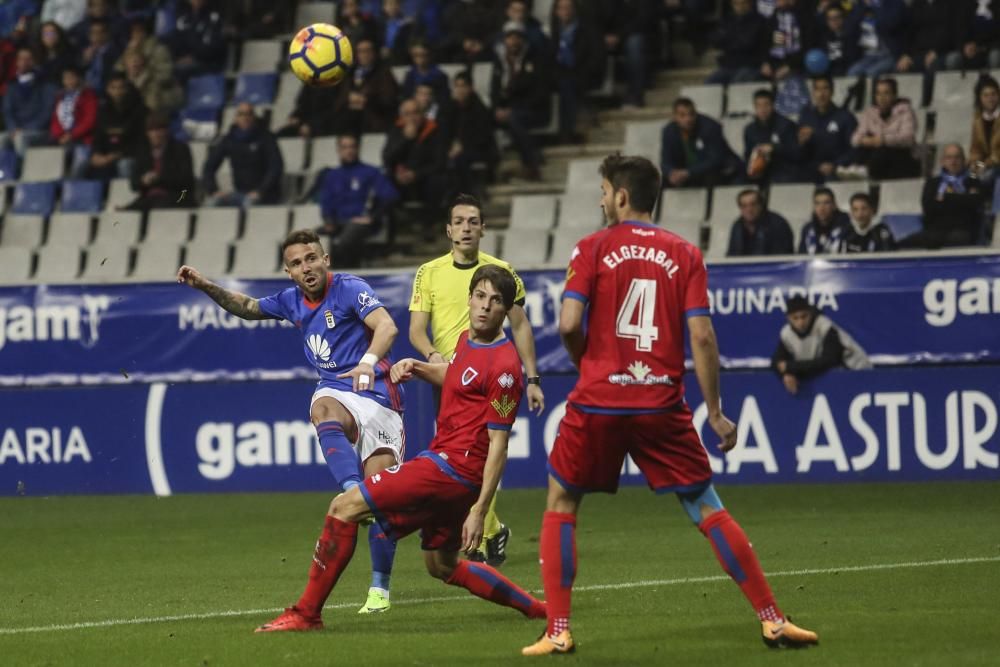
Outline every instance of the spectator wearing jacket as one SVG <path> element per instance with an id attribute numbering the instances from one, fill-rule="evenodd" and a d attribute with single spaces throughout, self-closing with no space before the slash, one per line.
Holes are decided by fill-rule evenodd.
<path id="1" fill-rule="evenodd" d="M 942 148 L 940 173 L 926 181 L 922 192 L 923 230 L 903 240 L 902 246 L 933 249 L 947 247 L 975 245 L 979 238 L 984 218 L 985 189 L 980 181 L 968 171 L 962 146 L 952 143 Z"/>
<path id="2" fill-rule="evenodd" d="M 664 187 L 706 187 L 730 183 L 740 178 L 742 163 L 725 140 L 720 123 L 706 116 L 698 113 L 693 102 L 687 98 L 678 98 L 673 104 L 673 121 L 664 126 L 661 135 L 661 167 Z"/>
<path id="3" fill-rule="evenodd" d="M 909 100 L 899 98 L 897 82 L 890 77 L 876 82 L 874 97 L 875 103 L 865 110 L 852 137 L 852 144 L 858 151 L 858 160 L 866 167 L 869 178 L 879 180 L 920 176 L 920 165 L 913 153 L 916 146 L 917 118 Z"/>
<path id="4" fill-rule="evenodd" d="M 193 196 L 195 181 L 190 150 L 187 144 L 176 140 L 169 135 L 169 118 L 163 114 L 153 113 L 146 118 L 146 141 L 140 145 L 131 177 L 132 190 L 139 195 L 124 209 L 146 211 L 156 208 L 188 207 L 194 205 Z"/>
<path id="5" fill-rule="evenodd" d="M 223 32 L 223 20 L 221 14 L 210 7 L 207 0 L 189 0 L 189 4 L 178 10 L 175 27 L 168 40 L 174 60 L 175 75 L 183 82 L 193 76 L 222 71 L 225 65 L 226 49 Z"/>
<path id="6" fill-rule="evenodd" d="M 90 21 L 88 46 L 81 53 L 81 66 L 85 72 L 86 84 L 95 90 L 103 90 L 106 82 L 112 72 L 120 54 L 119 48 L 112 40 L 111 29 L 108 20 L 103 18 L 98 18 Z"/>
<path id="7" fill-rule="evenodd" d="M 819 31 L 819 46 L 826 54 L 829 62 L 829 66 L 826 72 L 829 76 L 845 76 L 850 67 L 860 58 L 860 49 L 857 36 L 850 28 L 847 23 L 847 16 L 843 6 L 837 3 L 831 3 L 824 9 L 822 17 L 822 25 Z"/>
<path id="8" fill-rule="evenodd" d="M 65 147 L 71 158 L 71 176 L 80 179 L 87 166 L 97 117 L 98 99 L 93 90 L 85 86 L 81 71 L 75 67 L 69 67 L 62 74 L 63 89 L 57 96 L 50 118 L 49 132 L 51 141 Z"/>
<path id="9" fill-rule="evenodd" d="M 87 174 L 88 178 L 107 179 L 117 176 L 130 179 L 135 158 L 144 139 L 145 123 L 147 110 L 138 93 L 121 73 L 112 73 L 106 86 L 106 94 L 99 107 L 95 134 Z"/>
<path id="10" fill-rule="evenodd" d="M 828 254 L 839 252 L 842 239 L 849 229 L 850 225 L 850 217 L 838 208 L 834 193 L 828 188 L 822 187 L 816 189 L 813 195 L 813 214 L 802 230 L 798 249 L 798 253 L 811 255 Z"/>
<path id="11" fill-rule="evenodd" d="M 777 81 L 783 80 L 792 74 L 802 72 L 804 53 L 815 45 L 815 36 L 814 32 L 815 18 L 811 10 L 798 0 L 777 0 L 775 4 L 775 12 L 767 21 L 769 39 L 768 44 L 767 57 L 761 67 L 761 75 L 767 79 Z"/>
<path id="12" fill-rule="evenodd" d="M 859 51 L 859 58 L 848 70 L 847 75 L 853 77 L 862 76 L 873 78 L 893 71 L 899 59 L 904 53 L 906 38 L 906 5 L 904 0 L 859 0 L 854 11 L 848 18 L 849 27 Z"/>
<path id="13" fill-rule="evenodd" d="M 34 58 L 40 74 L 47 82 L 56 85 L 60 84 L 62 72 L 65 68 L 76 64 L 76 54 L 68 39 L 65 30 L 56 23 L 51 21 L 42 24 L 39 30 L 37 39 L 33 45 Z"/>
<path id="14" fill-rule="evenodd" d="M 582 137 L 576 131 L 579 109 L 587 91 L 599 86 L 604 76 L 605 56 L 603 40 L 589 18 L 581 15 L 576 0 L 556 0 L 552 10 L 550 31 L 555 49 L 555 78 L 559 98 L 558 139 L 560 143 L 582 143 Z"/>
<path id="15" fill-rule="evenodd" d="M 445 140 L 436 121 L 428 119 L 422 114 L 415 100 L 409 99 L 400 104 L 398 124 L 389 133 L 383 152 L 383 164 L 396 188 L 401 194 L 402 200 L 420 203 L 429 215 L 428 219 L 436 219 L 434 215 L 441 204 L 444 190 Z"/>
<path id="16" fill-rule="evenodd" d="M 814 78 L 812 82 L 812 102 L 801 111 L 799 121 L 798 138 L 810 170 L 821 180 L 835 178 L 837 168 L 855 163 L 854 149 L 850 141 L 858 124 L 854 114 L 843 108 L 837 106 L 832 102 L 834 90 L 832 79 L 827 75 Z"/>
<path id="17" fill-rule="evenodd" d="M 959 0 L 955 3 L 957 40 L 956 50 L 949 54 L 946 59 L 946 68 L 951 69 L 976 70 L 986 67 L 993 69 L 1000 68 L 1000 0 Z"/>
<path id="18" fill-rule="evenodd" d="M 895 250 L 897 245 L 891 232 L 884 223 L 874 223 L 875 209 L 870 194 L 858 192 L 850 197 L 850 227 L 842 237 L 839 252 L 848 254 L 874 252 L 882 252 Z"/>
<path id="19" fill-rule="evenodd" d="M 776 213 L 766 210 L 763 197 L 759 191 L 754 189 L 746 189 L 737 194 L 737 201 L 740 211 L 740 216 L 732 225 L 727 253 L 727 257 L 765 256 L 769 255 L 792 254 L 794 249 L 793 232 L 786 219 Z"/>
<path id="20" fill-rule="evenodd" d="M 503 43 L 498 49 L 491 82 L 491 93 L 496 123 L 507 131 L 521 159 L 525 177 L 529 180 L 539 180 L 542 157 L 537 142 L 530 131 L 547 123 L 551 114 L 551 88 L 548 73 L 548 63 L 528 48 L 523 25 L 507 21 L 503 30 Z"/>
<path id="21" fill-rule="evenodd" d="M 56 89 L 42 77 L 35 63 L 32 53 L 28 48 L 22 48 L 17 51 L 15 66 L 15 78 L 8 86 L 6 94 L 3 98 L 3 113 L 6 131 L 6 143 L 11 144 L 16 152 L 22 156 L 28 147 L 45 142 L 48 137 L 49 122 L 56 97 Z"/>
<path id="22" fill-rule="evenodd" d="M 410 43 L 409 52 L 412 65 L 407 71 L 400 89 L 400 93 L 404 99 L 412 98 L 418 85 L 429 85 L 434 90 L 435 98 L 440 100 L 447 99 L 449 95 L 449 83 L 448 76 L 433 62 L 431 50 L 427 43 L 421 40 Z"/>
<path id="23" fill-rule="evenodd" d="M 173 80 L 173 59 L 168 48 L 153 35 L 148 21 L 141 17 L 134 17 L 129 24 L 129 38 L 126 44 L 125 51 L 114 66 L 117 71 L 126 71 L 126 55 L 130 52 L 138 52 L 142 54 L 145 60 L 145 69 L 149 71 L 152 79 L 167 87 L 177 85 Z"/>
<path id="24" fill-rule="evenodd" d="M 661 0 L 599 0 L 585 4 L 596 10 L 597 26 L 602 33 L 606 52 L 614 56 L 621 55 L 623 61 L 625 77 L 625 93 L 623 99 L 623 108 L 637 108 L 643 106 L 645 91 L 649 83 L 651 53 L 659 43 L 664 4 Z M 543 52 L 536 49 L 536 53 Z"/>
<path id="25" fill-rule="evenodd" d="M 955 0 L 913 0 L 909 8 L 906 34 L 907 38 L 903 55 L 898 59 L 896 69 L 900 72 L 918 71 L 932 74 L 944 67 L 946 56 L 958 47 L 957 22 L 961 9 L 957 8 Z"/>
<path id="26" fill-rule="evenodd" d="M 406 15 L 403 11 L 401 0 L 383 0 L 381 14 L 377 20 L 377 41 L 381 46 L 381 60 L 394 66 L 409 65 L 409 60 L 408 46 L 412 38 L 416 26 L 412 17 Z"/>
<path id="27" fill-rule="evenodd" d="M 255 115 L 253 107 L 248 103 L 241 103 L 237 108 L 235 122 L 223 139 L 211 148 L 203 169 L 202 182 L 206 193 L 210 193 L 207 204 L 218 206 L 237 206 L 246 207 L 250 205 L 275 203 L 280 199 L 283 162 L 275 137 Z M 221 191 L 214 175 L 223 162 L 228 158 L 232 175 L 233 191 Z"/>
<path id="28" fill-rule="evenodd" d="M 447 167 L 449 175 L 449 190 L 444 199 L 449 202 L 458 192 L 474 192 L 483 189 L 475 177 L 474 165 L 485 165 L 488 176 L 493 174 L 499 161 L 499 151 L 495 137 L 493 115 L 475 91 L 469 73 L 461 72 L 454 77 L 452 88 L 452 104 L 447 106 L 442 124 L 446 134 L 447 156 Z"/>
<path id="29" fill-rule="evenodd" d="M 379 61 L 375 43 L 368 39 L 363 39 L 356 44 L 355 64 L 348 79 L 336 87 L 338 94 L 332 107 L 325 110 L 331 117 L 329 121 L 333 134 L 386 133 L 393 127 L 397 116 L 399 88 L 388 66 Z M 314 104 L 315 115 L 323 114 L 323 109 Z"/>
<path id="30" fill-rule="evenodd" d="M 184 92 L 169 72 L 157 71 L 149 68 L 145 55 L 139 49 L 128 49 L 123 57 L 125 67 L 124 72 L 129 82 L 139 93 L 147 107 L 153 111 L 169 113 L 180 107 L 184 98 Z"/>
<path id="31" fill-rule="evenodd" d="M 772 368 L 780 377 L 789 394 L 797 394 L 802 381 L 814 378 L 834 368 L 843 367 L 854 370 L 871 369 L 872 365 L 863 348 L 844 330 L 810 304 L 804 296 L 796 295 L 789 298 L 786 305 L 787 322 L 780 331 L 778 346 L 772 358 Z"/>
<path id="32" fill-rule="evenodd" d="M 731 0 L 732 14 L 724 19 L 712 38 L 712 43 L 721 52 L 718 58 L 718 69 L 709 76 L 706 82 L 723 84 L 754 81 L 761 78 L 761 69 L 767 56 L 768 32 L 768 25 L 766 20 L 758 14 L 751 0 Z"/>
<path id="33" fill-rule="evenodd" d="M 774 110 L 774 95 L 769 89 L 760 89 L 754 95 L 754 119 L 744 128 L 744 159 L 747 165 L 747 175 L 754 182 L 773 182 L 782 183 L 809 180 L 803 170 L 802 160 L 803 156 L 795 123 Z"/>
<path id="34" fill-rule="evenodd" d="M 336 140 L 340 162 L 338 167 L 325 170 L 319 177 L 317 193 L 324 223 L 319 232 L 328 235 L 331 241 L 327 246 L 335 266 L 356 266 L 358 257 L 362 255 L 365 241 L 385 225 L 389 224 L 389 215 L 392 204 L 399 198 L 399 194 L 391 182 L 378 167 L 362 163 L 359 159 L 359 139 L 349 135 L 342 135 Z"/>
<path id="35" fill-rule="evenodd" d="M 975 91 L 976 102 L 972 125 L 969 157 L 973 170 L 987 187 L 991 187 L 996 179 L 997 168 L 1000 163 L 1000 127 L 996 122 L 1000 115 L 1000 85 L 992 76 L 984 75 L 978 80 Z"/>

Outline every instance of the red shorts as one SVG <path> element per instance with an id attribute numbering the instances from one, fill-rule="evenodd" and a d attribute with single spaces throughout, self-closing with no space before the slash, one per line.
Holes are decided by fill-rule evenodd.
<path id="1" fill-rule="evenodd" d="M 568 490 L 578 492 L 617 492 L 625 455 L 629 454 L 644 475 L 650 488 L 659 493 L 694 491 L 704 487 L 711 479 L 712 473 L 709 460 L 693 424 L 690 409 L 684 403 L 670 410 L 651 414 L 588 414 L 570 404 L 561 422 L 548 462 L 548 472 Z"/>
<path id="2" fill-rule="evenodd" d="M 479 488 L 456 475 L 443 460 L 425 452 L 406 463 L 386 469 L 366 479 L 360 487 L 362 494 L 387 536 L 398 540 L 416 531 L 421 530 L 421 543 L 424 550 L 442 550 L 458 551 L 461 545 L 462 528 L 469 509 L 479 497 Z"/>

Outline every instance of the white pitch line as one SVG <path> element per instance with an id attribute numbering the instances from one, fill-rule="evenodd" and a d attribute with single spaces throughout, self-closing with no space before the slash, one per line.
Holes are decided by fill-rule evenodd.
<path id="1" fill-rule="evenodd" d="M 62 631 L 194 620 L 267 614 L 279 612 L 282 608 L 267 608 L 263 609 L 231 610 L 152 617 L 121 619 L 15 628 L 0 628 L 0 635 L 12 635 L 56 631 Z M 877 564 L 780 571 L 765 573 L 769 578 L 777 577 L 830 574 L 957 565 L 1000 562 L 1000 556 Z M 724 581 L 729 581 L 728 575 L 713 575 L 711 576 L 654 580 L 609 584 L 599 584 L 576 587 L 575 591 L 580 592 L 663 586 Z M 474 595 L 444 596 L 396 600 L 393 605 L 406 605 L 475 600 Z M 354 607 L 357 603 L 339 603 L 325 606 L 326 610 Z"/>

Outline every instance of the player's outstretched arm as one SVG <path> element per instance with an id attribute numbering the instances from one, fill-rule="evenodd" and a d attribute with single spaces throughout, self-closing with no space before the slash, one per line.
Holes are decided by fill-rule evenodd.
<path id="1" fill-rule="evenodd" d="M 411 358 L 405 358 L 395 363 L 390 370 L 390 380 L 396 383 L 407 382 L 415 377 L 426 381 L 437 387 L 441 387 L 443 383 L 445 374 L 449 365 L 448 363 L 432 363 L 424 362 Z"/>
<path id="2" fill-rule="evenodd" d="M 696 374 L 708 412 L 708 417 L 710 425 L 722 441 L 718 446 L 724 452 L 728 451 L 736 445 L 736 428 L 734 423 L 725 417 L 721 409 L 719 371 L 720 365 L 717 341 L 710 317 L 704 315 L 688 317 L 687 322 L 690 336 L 693 360 Z"/>
<path id="3" fill-rule="evenodd" d="M 369 390 L 374 377 L 374 367 L 388 352 L 398 333 L 398 329 L 388 312 L 383 306 L 370 312 L 364 319 L 364 323 L 372 332 L 371 340 L 368 348 L 357 365 L 348 372 L 339 374 L 338 378 L 352 377 L 353 391 Z"/>
<path id="4" fill-rule="evenodd" d="M 528 378 L 538 376 L 534 338 L 531 325 L 522 306 L 515 304 L 508 314 L 511 325 L 513 341 Z M 544 394 L 540 386 L 536 384 L 528 384 L 526 390 L 529 409 L 539 414 L 544 410 Z"/>
<path id="5" fill-rule="evenodd" d="M 412 346 L 423 355 L 426 360 L 433 363 L 438 363 L 446 361 L 441 353 L 436 350 L 428 335 L 427 331 L 430 320 L 430 313 L 422 311 L 410 311 L 409 340 Z"/>
<path id="6" fill-rule="evenodd" d="M 480 495 L 476 502 L 470 509 L 463 527 L 462 536 L 462 550 L 469 554 L 478 548 L 482 540 L 484 521 L 506 466 L 508 443 L 510 432 L 506 430 L 488 429 L 490 443 L 483 473 L 483 479 Z"/>
<path id="7" fill-rule="evenodd" d="M 581 301 L 573 298 L 563 298 L 559 319 L 559 332 L 563 343 L 573 363 L 578 369 L 586 347 L 586 339 L 583 328 L 583 320 L 586 305 Z"/>
<path id="8" fill-rule="evenodd" d="M 226 311 L 243 319 L 250 320 L 274 319 L 261 311 L 258 300 L 247 295 L 223 288 L 204 277 L 197 270 L 184 264 L 177 272 L 177 283 L 184 283 L 205 293 Z"/>

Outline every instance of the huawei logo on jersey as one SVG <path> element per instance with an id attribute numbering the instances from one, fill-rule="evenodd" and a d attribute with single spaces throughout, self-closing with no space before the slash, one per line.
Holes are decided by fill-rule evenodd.
<path id="1" fill-rule="evenodd" d="M 331 349 L 328 343 L 323 337 L 318 334 L 313 334 L 307 338 L 307 344 L 314 357 L 318 360 L 325 362 L 329 361 L 331 354 Z"/>

